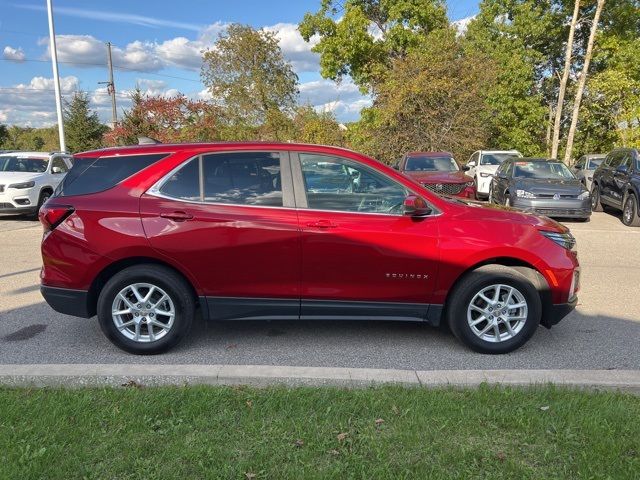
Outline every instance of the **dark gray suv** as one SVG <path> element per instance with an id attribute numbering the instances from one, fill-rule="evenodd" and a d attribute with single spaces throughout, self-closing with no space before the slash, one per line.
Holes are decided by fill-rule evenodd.
<path id="1" fill-rule="evenodd" d="M 640 153 L 638 149 L 622 148 L 614 150 L 608 154 L 606 159 L 594 172 L 592 187 L 592 207 L 594 211 L 602 211 L 605 205 L 622 211 L 622 220 L 625 225 L 636 227 L 640 226 L 640 207 L 639 203 L 640 197 Z"/>

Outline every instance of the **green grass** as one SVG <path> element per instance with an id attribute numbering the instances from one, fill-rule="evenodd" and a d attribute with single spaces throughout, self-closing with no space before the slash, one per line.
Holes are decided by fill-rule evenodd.
<path id="1" fill-rule="evenodd" d="M 640 478 L 640 398 L 632 395 L 584 392 L 551 387 L 526 389 L 482 388 L 474 390 L 436 390 L 394 387 L 349 390 L 333 388 L 264 389 L 219 387 L 89 389 L 0 389 L 0 479 L 64 479 L 245 478 L 302 479 L 312 478 L 413 479 L 463 479 L 498 478 L 511 479 Z"/>

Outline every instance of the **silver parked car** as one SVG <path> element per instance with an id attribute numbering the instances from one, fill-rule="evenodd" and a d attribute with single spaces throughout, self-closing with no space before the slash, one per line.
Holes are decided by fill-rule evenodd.
<path id="1" fill-rule="evenodd" d="M 603 162 L 606 157 L 606 154 L 589 154 L 581 156 L 571 169 L 575 175 L 585 186 L 591 192 L 591 186 L 595 169 Z"/>

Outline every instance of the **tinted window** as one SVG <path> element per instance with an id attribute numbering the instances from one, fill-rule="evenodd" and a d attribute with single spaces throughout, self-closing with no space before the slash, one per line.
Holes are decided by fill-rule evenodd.
<path id="1" fill-rule="evenodd" d="M 199 161 L 197 158 L 190 161 L 183 167 L 173 174 L 160 188 L 160 192 L 165 195 L 186 200 L 197 201 L 201 200 L 199 181 Z"/>
<path id="2" fill-rule="evenodd" d="M 574 179 L 575 177 L 571 171 L 561 162 L 536 161 L 530 162 L 522 161 L 520 162 L 515 162 L 514 177 L 521 178 L 546 179 Z"/>
<path id="3" fill-rule="evenodd" d="M 519 158 L 517 154 L 509 153 L 496 153 L 492 154 L 486 153 L 482 155 L 480 162 L 481 165 L 500 165 L 504 160 L 512 158 Z"/>
<path id="4" fill-rule="evenodd" d="M 216 154 L 203 156 L 204 190 L 204 201 L 216 203 L 275 206 L 283 206 L 282 187 L 279 154 L 269 152 L 239 152 L 235 153 Z"/>
<path id="5" fill-rule="evenodd" d="M 588 164 L 587 169 L 591 170 L 595 170 L 604 160 L 604 158 L 592 158 L 594 159 L 590 159 Z"/>
<path id="6" fill-rule="evenodd" d="M 585 157 L 582 157 L 576 162 L 575 167 L 575 168 L 582 169 L 584 168 L 585 164 Z"/>
<path id="7" fill-rule="evenodd" d="M 366 166 L 341 158 L 330 156 L 300 153 L 300 158 L 307 197 L 308 207 L 312 209 L 357 212 L 398 214 L 402 213 L 404 199 L 409 191 L 391 179 Z"/>
<path id="8" fill-rule="evenodd" d="M 452 157 L 411 156 L 407 158 L 405 169 L 405 171 L 424 171 L 428 172 L 443 171 L 447 172 L 452 171 L 458 171 L 459 169 L 457 164 Z"/>
<path id="9" fill-rule="evenodd" d="M 66 196 L 81 195 L 100 192 L 111 188 L 125 179 L 167 156 L 169 154 L 155 154 L 151 155 L 118 156 L 95 158 L 76 158 L 72 167 L 56 190 L 55 196 Z"/>
<path id="10" fill-rule="evenodd" d="M 43 158 L 8 156 L 0 156 L 0 171 L 15 172 L 42 173 L 46 171 L 48 164 L 48 159 Z"/>
<path id="11" fill-rule="evenodd" d="M 66 173 L 68 170 L 67 164 L 64 161 L 62 157 L 54 157 L 52 161 L 52 168 L 51 173 L 54 173 L 53 168 L 60 169 L 56 171 L 58 172 L 56 173 Z"/>
<path id="12" fill-rule="evenodd" d="M 513 162 L 508 162 L 506 166 L 504 168 L 504 172 L 507 177 L 510 178 L 512 174 L 513 168 Z"/>

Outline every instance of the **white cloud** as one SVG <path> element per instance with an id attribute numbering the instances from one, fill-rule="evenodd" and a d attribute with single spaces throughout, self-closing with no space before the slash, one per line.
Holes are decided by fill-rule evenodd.
<path id="1" fill-rule="evenodd" d="M 25 56 L 24 52 L 21 47 L 15 48 L 9 46 L 5 46 L 3 52 L 3 58 L 7 60 L 19 63 L 25 61 Z"/>
<path id="2" fill-rule="evenodd" d="M 56 118 L 54 86 L 53 79 L 38 76 L 31 79 L 29 83 L 23 83 L 0 88 L 0 117 L 4 119 L 3 122 L 25 126 L 38 127 L 54 123 Z M 68 97 L 78 90 L 79 84 L 78 78 L 74 76 L 60 77 L 61 93 Z"/>
<path id="3" fill-rule="evenodd" d="M 264 27 L 265 31 L 274 33 L 285 58 L 291 62 L 295 71 L 302 72 L 317 71 L 319 68 L 319 55 L 311 51 L 311 48 L 318 43 L 319 37 L 315 36 L 310 39 L 310 43 L 304 40 L 299 32 L 296 24 L 286 23 L 279 23 L 275 25 Z"/>
<path id="4" fill-rule="evenodd" d="M 458 35 L 462 35 L 462 34 L 466 33 L 466 31 L 470 22 L 475 18 L 475 15 L 467 17 L 452 22 L 451 25 L 455 28 L 456 28 Z"/>
<path id="5" fill-rule="evenodd" d="M 367 96 L 363 96 L 356 85 L 349 79 L 345 79 L 339 83 L 324 79 L 302 83 L 299 88 L 300 92 L 299 97 L 300 104 L 310 104 L 319 111 L 330 111 L 334 113 L 338 119 L 345 121 L 351 121 L 359 118 L 360 110 L 371 105 L 371 98 Z"/>

